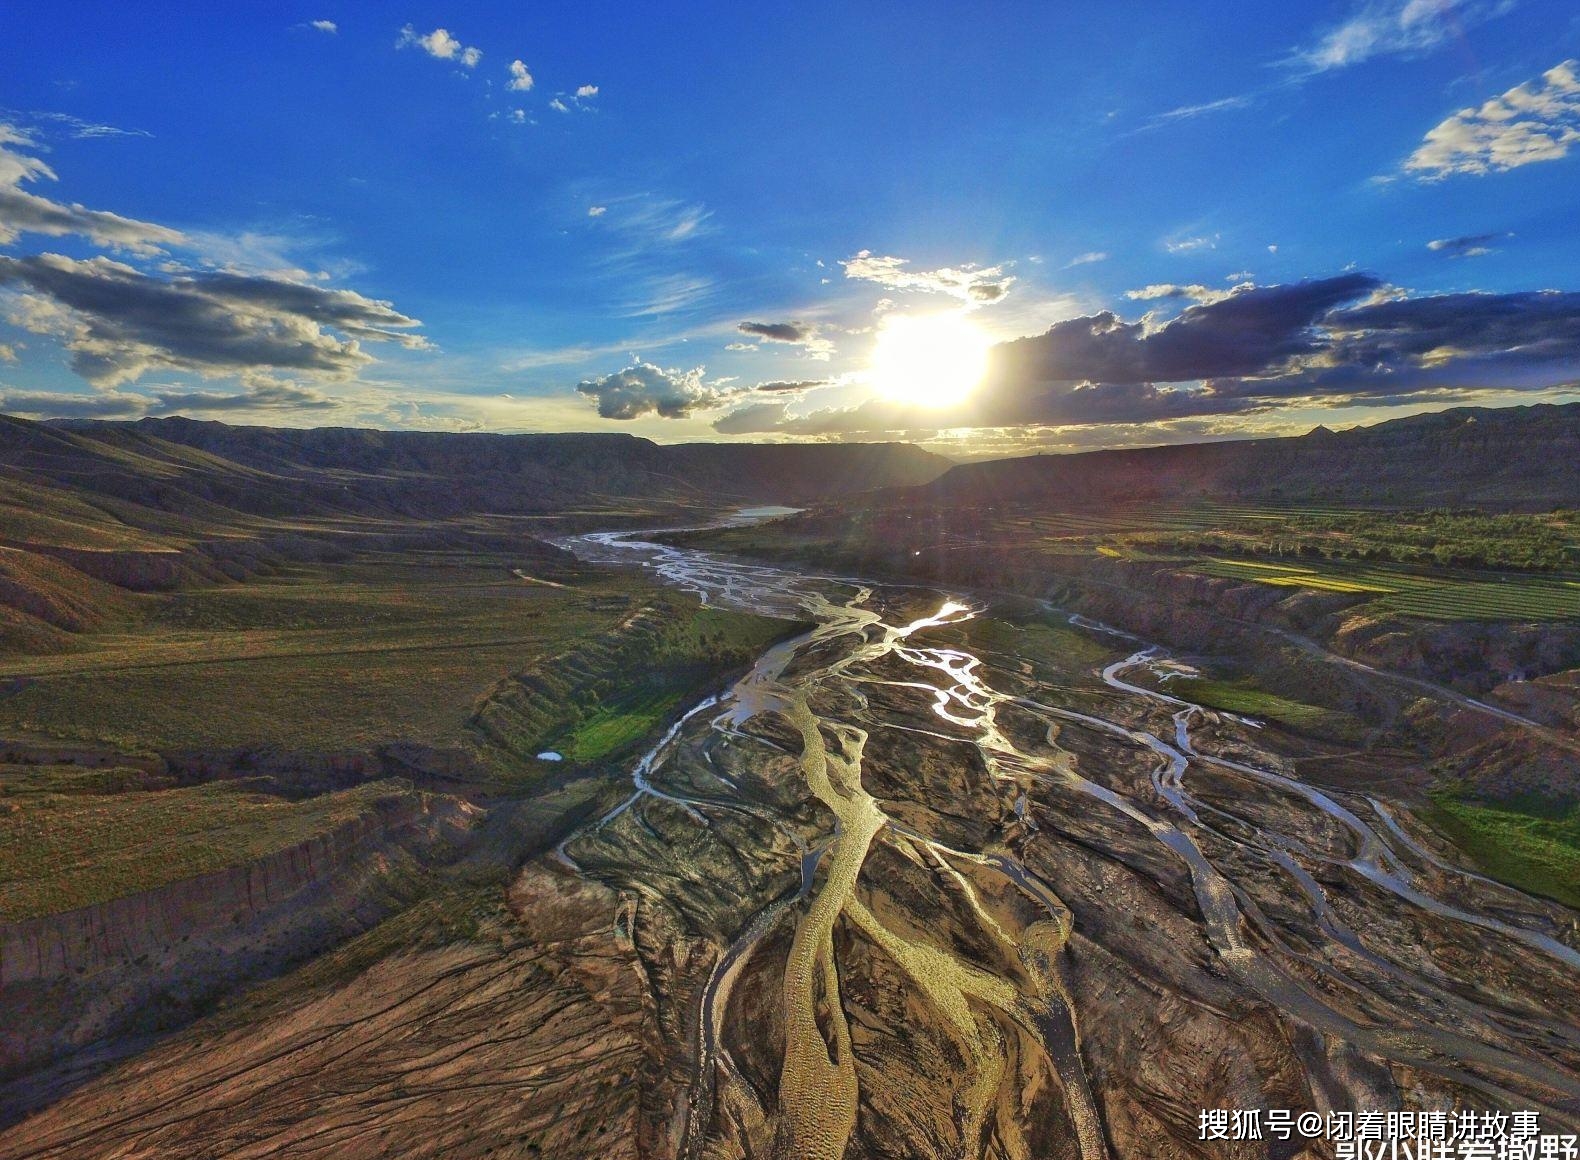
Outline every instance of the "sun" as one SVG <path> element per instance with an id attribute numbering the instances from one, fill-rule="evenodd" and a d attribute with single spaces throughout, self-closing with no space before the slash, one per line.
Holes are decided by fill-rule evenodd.
<path id="1" fill-rule="evenodd" d="M 974 391 L 985 375 L 991 341 L 983 331 L 958 313 L 925 316 L 891 315 L 882 322 L 870 363 L 869 381 L 885 398 L 930 408 L 942 408 L 961 402 Z"/>

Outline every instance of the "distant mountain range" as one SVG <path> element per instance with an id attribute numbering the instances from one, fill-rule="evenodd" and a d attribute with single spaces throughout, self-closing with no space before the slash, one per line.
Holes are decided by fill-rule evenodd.
<path id="1" fill-rule="evenodd" d="M 1499 408 L 1462 408 L 1404 418 L 1336 433 L 1320 426 L 1305 436 L 1035 456 L 958 465 L 931 482 L 863 498 L 863 506 L 970 506 L 1001 503 L 1061 510 L 1117 502 L 1197 498 L 1321 502 L 1387 507 L 1463 505 L 1518 510 L 1580 507 L 1580 403 Z"/>

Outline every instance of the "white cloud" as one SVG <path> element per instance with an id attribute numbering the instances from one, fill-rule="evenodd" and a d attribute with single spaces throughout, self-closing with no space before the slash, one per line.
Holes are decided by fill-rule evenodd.
<path id="1" fill-rule="evenodd" d="M 6 344 L 0 344 L 0 362 L 10 363 L 14 363 L 18 361 L 15 349 L 13 346 Z"/>
<path id="2" fill-rule="evenodd" d="M 1154 116 L 1147 127 L 1156 127 L 1172 121 L 1189 119 L 1217 112 L 1247 107 L 1254 100 L 1250 94 L 1227 97 L 1203 103 L 1177 107 Z"/>
<path id="3" fill-rule="evenodd" d="M 309 26 L 314 29 L 327 34 L 334 34 L 338 32 L 338 25 L 333 21 L 325 19 L 317 19 L 309 22 Z"/>
<path id="4" fill-rule="evenodd" d="M 27 121 L 46 122 L 63 127 L 75 139 L 94 139 L 116 137 L 132 137 L 151 138 L 154 134 L 142 129 L 127 129 L 104 123 L 88 121 L 73 115 L 59 112 L 34 110 L 26 114 Z"/>
<path id="5" fill-rule="evenodd" d="M 944 267 L 929 271 L 907 270 L 908 260 L 891 256 L 880 256 L 863 249 L 854 258 L 840 261 L 847 278 L 874 282 L 892 289 L 921 291 L 944 294 L 977 305 L 1000 301 L 1016 279 L 1004 273 L 1008 266 L 979 267 L 970 263 L 958 268 Z"/>
<path id="6" fill-rule="evenodd" d="M 41 160 L 16 150 L 36 148 L 33 139 L 13 126 L 0 121 L 0 244 L 12 243 L 24 232 L 56 237 L 81 235 L 99 244 L 145 256 L 164 252 L 164 247 L 181 244 L 187 239 L 180 231 L 102 211 L 90 210 L 79 204 L 58 203 L 23 190 L 21 186 L 41 180 L 57 180 L 54 171 Z"/>
<path id="7" fill-rule="evenodd" d="M 594 218 L 604 216 L 607 212 L 607 206 L 601 205 L 593 205 L 588 208 L 586 216 Z"/>
<path id="8" fill-rule="evenodd" d="M 638 195 L 614 199 L 611 204 L 615 207 L 609 222 L 632 239 L 640 249 L 667 246 L 705 235 L 713 231 L 712 212 L 703 205 L 652 195 Z M 603 209 L 609 213 L 610 206 L 604 204 Z"/>
<path id="9" fill-rule="evenodd" d="M 598 86 L 590 84 L 585 84 L 577 88 L 574 96 L 579 100 L 583 100 L 598 96 L 599 91 Z"/>
<path id="10" fill-rule="evenodd" d="M 1563 158 L 1580 138 L 1580 61 L 1569 59 L 1546 71 L 1540 78 L 1517 86 L 1477 107 L 1462 109 L 1433 128 L 1404 163 L 1404 169 L 1430 181 L 1454 174 L 1482 174 L 1505 171 L 1533 163 Z"/>
<path id="11" fill-rule="evenodd" d="M 509 73 L 511 78 L 507 85 L 508 89 L 514 91 L 530 91 L 534 85 L 534 79 L 525 63 L 519 59 L 514 59 L 509 66 Z"/>
<path id="12" fill-rule="evenodd" d="M 425 34 L 418 34 L 412 25 L 408 24 L 402 30 L 396 48 L 415 46 L 437 59 L 457 62 L 467 68 L 475 68 L 482 58 L 481 50 L 474 47 L 465 46 L 442 27 Z"/>
<path id="13" fill-rule="evenodd" d="M 717 408 L 740 393 L 740 389 L 704 382 L 705 368 L 698 367 L 688 371 L 662 368 L 654 364 L 638 361 L 632 365 L 598 379 L 584 380 L 576 385 L 576 391 L 596 402 L 599 416 L 608 419 L 629 420 L 652 414 L 671 419 L 688 417 L 696 411 Z"/>
<path id="14" fill-rule="evenodd" d="M 1217 242 L 1217 234 L 1210 238 L 1201 236 L 1195 236 L 1165 240 L 1163 244 L 1166 251 L 1172 254 L 1187 253 L 1205 249 L 1215 249 Z"/>
<path id="15" fill-rule="evenodd" d="M 549 107 L 558 112 L 565 113 L 569 113 L 569 107 L 560 97 L 554 97 L 549 103 Z"/>
<path id="16" fill-rule="evenodd" d="M 1314 74 L 1350 67 L 1381 56 L 1413 56 L 1428 53 L 1463 33 L 1465 29 L 1505 13 L 1514 6 L 1514 0 L 1363 0 L 1344 22 L 1328 30 L 1315 44 L 1293 51 L 1283 63 L 1303 73 Z"/>
<path id="17" fill-rule="evenodd" d="M 1220 289 L 1199 284 L 1175 284 L 1167 283 L 1151 284 L 1140 289 L 1127 291 L 1125 297 L 1134 300 L 1186 299 L 1201 304 L 1209 304 L 1221 301 L 1255 288 L 1250 281 L 1242 281 L 1226 289 Z"/>
<path id="18" fill-rule="evenodd" d="M 1067 269 L 1083 265 L 1106 261 L 1109 257 L 1108 252 L 1096 251 L 1091 251 L 1077 255 L 1063 267 Z"/>

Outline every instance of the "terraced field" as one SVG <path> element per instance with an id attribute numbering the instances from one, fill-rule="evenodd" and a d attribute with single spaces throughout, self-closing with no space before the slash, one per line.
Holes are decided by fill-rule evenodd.
<path id="1" fill-rule="evenodd" d="M 1387 568 L 1331 563 L 1286 564 L 1236 559 L 1211 558 L 1190 564 L 1192 570 L 1233 579 L 1243 579 L 1276 586 L 1373 595 L 1380 605 L 1405 615 L 1438 620 L 1563 620 L 1580 618 L 1580 577 L 1569 575 L 1552 576 L 1510 573 L 1485 576 L 1437 575 Z"/>

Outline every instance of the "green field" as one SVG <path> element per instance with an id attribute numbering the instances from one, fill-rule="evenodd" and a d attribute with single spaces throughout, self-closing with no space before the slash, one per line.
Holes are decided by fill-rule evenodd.
<path id="1" fill-rule="evenodd" d="M 1470 801 L 1445 791 L 1434 794 L 1434 807 L 1428 819 L 1467 852 L 1489 876 L 1524 890 L 1580 909 L 1580 806 L 1530 802 L 1490 803 Z"/>
<path id="2" fill-rule="evenodd" d="M 565 706 L 570 720 L 567 727 L 545 734 L 535 745 L 558 752 L 571 761 L 587 763 L 608 759 L 630 748 L 664 724 L 684 703 L 702 696 L 718 683 L 721 670 L 745 665 L 769 645 L 795 629 L 786 622 L 704 606 L 666 620 L 655 639 L 606 692 L 587 688 L 571 690 Z"/>
<path id="3" fill-rule="evenodd" d="M 609 630 L 625 613 L 602 602 L 632 590 L 632 582 L 620 577 L 578 589 L 556 589 L 525 583 L 509 575 L 506 561 L 455 559 L 449 566 L 418 570 L 355 564 L 301 568 L 295 577 L 141 599 L 150 607 L 142 622 L 83 636 L 67 654 L 4 657 L 0 672 L 23 681 L 21 689 L 0 700 L 0 734 L 160 749 L 218 749 L 241 746 L 277 746 L 300 750 L 357 748 L 401 738 L 436 744 L 452 741 L 465 727 L 476 701 L 497 679 L 586 636 Z"/>
<path id="4" fill-rule="evenodd" d="M 1363 733 L 1362 722 L 1349 714 L 1277 695 L 1259 688 L 1252 679 L 1222 680 L 1188 677 L 1169 681 L 1161 687 L 1174 696 L 1208 707 L 1273 723 L 1294 731 L 1350 741 L 1357 741 Z"/>
<path id="5" fill-rule="evenodd" d="M 1274 563 L 1241 559 L 1210 558 L 1188 564 L 1192 570 L 1226 578 L 1248 580 L 1268 585 L 1371 596 L 1379 606 L 1406 615 L 1430 619 L 1557 620 L 1580 618 L 1580 577 L 1509 573 L 1492 576 L 1477 573 L 1436 574 L 1345 563 Z"/>
<path id="6" fill-rule="evenodd" d="M 572 761 L 589 762 L 600 760 L 632 744 L 656 728 L 680 703 L 683 694 L 679 690 L 659 688 L 640 690 L 631 695 L 601 706 L 569 732 L 561 737 L 550 739 L 546 744 Z"/>

